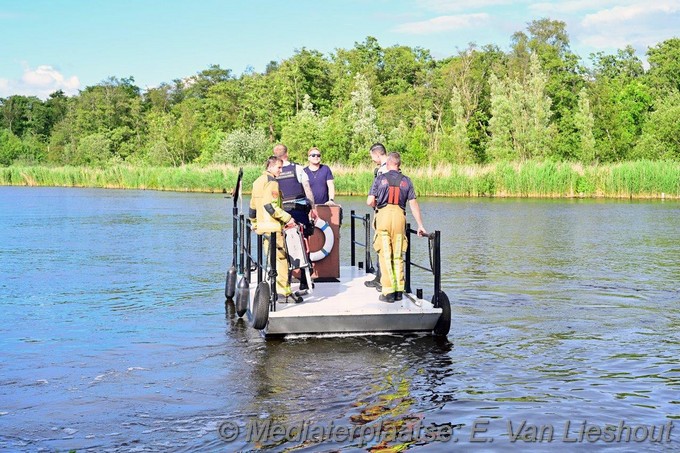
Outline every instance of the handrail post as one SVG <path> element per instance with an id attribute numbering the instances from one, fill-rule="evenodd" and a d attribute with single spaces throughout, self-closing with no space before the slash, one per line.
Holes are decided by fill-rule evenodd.
<path id="1" fill-rule="evenodd" d="M 264 267 L 263 254 L 263 235 L 259 234 L 257 236 L 257 264 L 258 262 L 257 280 L 258 284 L 263 281 L 262 276 Z"/>
<path id="2" fill-rule="evenodd" d="M 355 211 L 351 209 L 351 213 L 350 218 L 351 218 L 350 227 L 350 231 L 351 253 L 351 266 L 355 266 L 356 261 L 355 256 L 355 242 L 356 238 L 355 233 Z"/>
<path id="3" fill-rule="evenodd" d="M 434 288 L 433 306 L 440 309 L 441 274 L 441 267 L 440 244 L 440 240 L 441 234 L 439 230 L 435 230 L 434 244 Z"/>
<path id="4" fill-rule="evenodd" d="M 245 238 L 246 242 L 246 263 L 244 275 L 246 275 L 247 280 L 250 282 L 251 278 L 252 259 L 251 256 L 252 249 L 251 238 L 252 233 L 251 226 L 247 220 L 245 226 L 246 234 Z"/>
<path id="5" fill-rule="evenodd" d="M 370 242 L 370 233 L 371 227 L 370 218 L 370 214 L 366 214 L 365 217 L 365 266 L 364 266 L 366 273 L 371 273 L 375 272 L 374 266 L 369 266 L 370 260 L 371 259 L 370 254 L 370 250 L 369 246 Z"/>
<path id="6" fill-rule="evenodd" d="M 410 225 L 408 222 L 406 225 L 406 235 L 407 247 L 405 253 L 404 267 L 405 275 L 405 286 L 404 291 L 407 293 L 411 293 L 411 246 L 410 229 Z"/>
<path id="7" fill-rule="evenodd" d="M 239 265 L 238 270 L 239 274 L 244 274 L 244 266 L 245 258 L 244 254 L 245 250 L 245 245 L 243 241 L 244 236 L 245 224 L 244 215 L 240 213 L 239 218 L 239 234 L 241 239 L 239 242 Z"/>
<path id="8" fill-rule="evenodd" d="M 270 306 L 272 311 L 276 311 L 276 299 L 277 301 L 276 282 L 277 273 L 276 266 L 276 233 L 272 232 L 270 235 L 269 253 L 270 267 L 269 275 L 270 279 Z"/>
<path id="9" fill-rule="evenodd" d="M 234 206 L 232 209 L 232 223 L 233 237 L 232 256 L 234 265 L 237 265 L 237 256 L 239 248 L 238 245 L 239 241 L 238 228 L 238 207 Z"/>

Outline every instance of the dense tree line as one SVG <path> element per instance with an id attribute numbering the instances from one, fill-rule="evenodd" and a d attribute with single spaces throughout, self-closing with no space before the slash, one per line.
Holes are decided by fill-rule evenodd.
<path id="1" fill-rule="evenodd" d="M 303 47 L 287 60 L 271 62 L 263 73 L 251 71 L 238 76 L 216 64 L 190 77 L 141 92 L 132 78 L 110 78 L 71 97 L 58 90 L 46 100 L 18 95 L 0 99 L 0 165 L 23 163 L 99 166 L 121 163 L 176 166 L 188 163 L 241 163 L 262 161 L 274 142 L 284 141 L 298 158 L 312 145 L 324 150 L 325 160 L 352 164 L 366 160 L 366 149 L 373 141 L 383 141 L 412 164 L 469 163 L 548 158 L 588 163 L 643 159 L 680 159 L 680 39 L 674 37 L 647 50 L 648 69 L 629 46 L 613 55 L 603 53 L 591 54 L 589 68 L 571 50 L 564 22 L 542 19 L 530 23 L 525 31 L 513 34 L 509 52 L 496 46 L 470 47 L 449 58 L 434 60 L 427 49 L 399 46 L 383 47 L 370 36 L 350 49 L 338 49 L 329 56 Z"/>

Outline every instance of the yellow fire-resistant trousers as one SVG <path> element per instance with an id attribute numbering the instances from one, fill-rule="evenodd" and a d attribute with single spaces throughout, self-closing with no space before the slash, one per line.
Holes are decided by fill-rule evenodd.
<path id="1" fill-rule="evenodd" d="M 382 294 L 387 295 L 398 291 L 403 293 L 405 284 L 404 279 L 404 264 L 403 255 L 407 249 L 408 243 L 405 233 L 406 218 L 403 210 L 397 205 L 388 205 L 378 210 L 376 215 L 375 234 L 373 245 L 379 257 L 381 276 Z"/>
<path id="2" fill-rule="evenodd" d="M 277 251 L 276 256 L 276 269 L 277 273 L 276 282 L 277 293 L 286 296 L 290 295 L 292 292 L 289 275 L 287 255 L 284 243 L 283 232 L 276 232 L 276 247 Z M 266 262 L 269 263 L 269 241 L 267 235 L 263 239 L 263 252 Z"/>

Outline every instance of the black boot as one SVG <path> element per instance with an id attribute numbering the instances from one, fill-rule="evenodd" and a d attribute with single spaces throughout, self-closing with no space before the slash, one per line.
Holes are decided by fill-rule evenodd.
<path id="1" fill-rule="evenodd" d="M 375 275 L 377 276 L 372 280 L 366 281 L 364 282 L 365 286 L 369 287 L 373 287 L 378 289 L 378 291 L 381 291 L 380 276 Z"/>
<path id="2" fill-rule="evenodd" d="M 381 294 L 379 297 L 379 300 L 383 302 L 391 303 L 395 302 L 395 293 L 391 293 L 386 295 Z"/>

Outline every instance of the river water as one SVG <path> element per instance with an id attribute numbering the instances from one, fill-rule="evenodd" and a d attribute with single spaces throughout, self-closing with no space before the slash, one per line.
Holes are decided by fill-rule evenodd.
<path id="1" fill-rule="evenodd" d="M 556 450 L 673 451 L 680 449 L 680 204 L 676 202 L 565 200 L 420 199 L 426 228 L 442 230 L 443 288 L 452 302 L 452 327 L 447 342 L 423 336 L 300 338 L 266 342 L 224 303 L 224 274 L 231 261 L 230 201 L 222 195 L 86 189 L 0 187 L 0 451 L 231 451 L 257 449 L 307 451 L 376 451 L 380 447 L 421 451 L 551 451 Z M 360 198 L 344 198 L 343 262 L 349 261 L 349 209 L 367 213 Z M 416 274 L 416 284 L 431 294 L 430 279 Z M 233 428 L 240 430 L 234 441 L 226 440 Z"/>

